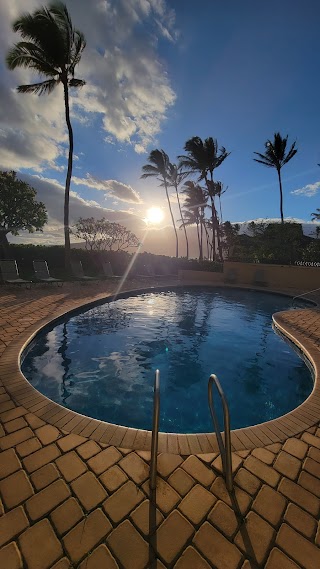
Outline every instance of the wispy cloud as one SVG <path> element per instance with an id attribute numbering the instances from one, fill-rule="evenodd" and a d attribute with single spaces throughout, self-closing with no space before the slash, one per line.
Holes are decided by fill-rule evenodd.
<path id="1" fill-rule="evenodd" d="M 316 195 L 318 192 L 320 188 L 320 181 L 319 181 L 312 184 L 308 184 L 302 188 L 291 191 L 291 194 L 300 196 L 301 195 L 308 197 L 312 197 Z"/>
<path id="2" fill-rule="evenodd" d="M 81 185 L 98 190 L 106 191 L 105 197 L 111 197 L 124 202 L 138 204 L 144 203 L 143 202 L 138 192 L 129 185 L 123 183 L 116 180 L 101 180 L 89 174 L 84 178 L 73 177 L 73 183 L 77 185 Z"/>

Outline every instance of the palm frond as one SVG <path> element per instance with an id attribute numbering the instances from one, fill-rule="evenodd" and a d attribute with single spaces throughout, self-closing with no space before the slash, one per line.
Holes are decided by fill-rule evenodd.
<path id="1" fill-rule="evenodd" d="M 18 67 L 24 67 L 34 69 L 41 74 L 48 76 L 55 76 L 59 74 L 59 70 L 57 69 L 48 62 L 46 58 L 46 54 L 32 42 L 19 42 L 12 47 L 7 54 L 6 60 L 8 68 L 12 70 Z"/>
<path id="2" fill-rule="evenodd" d="M 42 82 L 28 85 L 21 85 L 17 87 L 17 91 L 20 93 L 31 93 L 40 95 L 45 94 L 49 94 L 52 92 L 59 82 L 59 80 L 53 79 Z"/>
<path id="3" fill-rule="evenodd" d="M 262 164 L 266 166 L 273 167 L 274 167 L 274 163 L 272 159 L 268 156 L 257 152 L 255 152 L 253 153 L 261 158 L 259 159 L 253 158 L 253 160 Z"/>
<path id="4" fill-rule="evenodd" d="M 296 140 L 292 145 L 287 155 L 283 160 L 282 165 L 284 165 L 288 163 L 293 157 L 297 152 L 298 151 L 295 147 L 296 143 Z"/>
<path id="5" fill-rule="evenodd" d="M 87 83 L 84 80 L 73 78 L 72 77 L 69 81 L 69 86 L 72 87 L 82 87 Z"/>
<path id="6" fill-rule="evenodd" d="M 83 33 L 75 29 L 74 34 L 74 39 L 71 50 L 70 55 L 70 60 L 69 71 L 72 75 L 74 74 L 74 70 L 76 66 L 80 61 L 82 53 L 86 46 L 86 41 Z"/>
<path id="7" fill-rule="evenodd" d="M 320 210 L 318 207 L 316 211 L 316 212 L 311 213 L 311 219 L 314 220 L 320 220 Z"/>

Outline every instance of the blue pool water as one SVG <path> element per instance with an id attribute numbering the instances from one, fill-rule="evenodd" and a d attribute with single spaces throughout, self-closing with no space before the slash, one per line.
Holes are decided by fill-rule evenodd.
<path id="1" fill-rule="evenodd" d="M 101 420 L 138 428 L 151 429 L 152 423 L 153 386 L 155 368 L 159 368 L 161 375 L 161 413 L 160 430 L 170 432 L 207 432 L 212 430 L 207 400 L 207 381 L 211 373 L 217 374 L 229 402 L 232 428 L 244 427 L 273 419 L 291 410 L 304 401 L 312 390 L 313 378 L 306 365 L 289 345 L 272 330 L 271 315 L 275 312 L 288 309 L 291 303 L 289 298 L 268 293 L 230 289 L 180 288 L 159 292 L 149 292 L 103 304 L 68 318 L 54 327 L 40 334 L 26 352 L 21 370 L 33 386 L 53 400 L 75 411 Z"/>

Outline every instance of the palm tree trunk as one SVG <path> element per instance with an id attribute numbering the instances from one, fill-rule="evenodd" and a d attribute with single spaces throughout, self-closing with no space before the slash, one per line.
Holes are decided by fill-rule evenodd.
<path id="1" fill-rule="evenodd" d="M 167 199 L 171 217 L 172 223 L 174 229 L 176 240 L 176 258 L 178 258 L 178 236 L 176 227 L 174 219 L 170 201 L 168 191 L 166 179 L 164 177 L 164 183 Z"/>
<path id="2" fill-rule="evenodd" d="M 203 259 L 203 221 L 201 217 L 200 220 L 200 255 L 199 260 L 202 261 Z"/>
<path id="3" fill-rule="evenodd" d="M 220 214 L 220 221 L 221 225 L 223 223 L 222 210 L 221 200 L 221 196 L 219 193 L 219 198 Z"/>
<path id="4" fill-rule="evenodd" d="M 69 100 L 68 85 L 66 80 L 63 84 L 64 90 L 65 114 L 69 137 L 69 147 L 68 164 L 65 188 L 64 213 L 64 225 L 65 247 L 65 267 L 67 271 L 70 269 L 70 239 L 69 216 L 69 202 L 70 186 L 72 173 L 73 151 L 73 134 L 72 127 L 70 119 L 69 104 Z"/>
<path id="5" fill-rule="evenodd" d="M 199 222 L 196 222 L 197 232 L 198 241 L 199 251 L 199 259 L 200 261 L 201 253 L 200 237 L 199 230 Z"/>
<path id="6" fill-rule="evenodd" d="M 183 213 L 181 208 L 181 204 L 180 202 L 178 188 L 176 184 L 175 187 L 177 198 L 179 208 L 181 219 L 182 222 L 185 235 L 186 245 L 186 254 L 188 260 L 189 258 L 189 246 L 187 233 L 186 228 L 183 217 Z"/>
<path id="7" fill-rule="evenodd" d="M 209 240 L 208 231 L 206 225 L 205 226 L 206 239 L 207 251 L 207 256 L 208 260 L 210 260 L 209 245 Z"/>
<path id="8" fill-rule="evenodd" d="M 281 170 L 277 168 L 278 177 L 279 181 L 280 193 L 280 207 L 281 223 L 284 224 L 283 205 L 283 196 L 282 187 L 281 174 Z"/>

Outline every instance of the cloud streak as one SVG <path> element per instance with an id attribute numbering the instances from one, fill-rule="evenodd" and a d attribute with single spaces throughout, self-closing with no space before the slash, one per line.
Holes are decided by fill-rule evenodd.
<path id="1" fill-rule="evenodd" d="M 73 177 L 73 183 L 77 185 L 81 185 L 98 190 L 106 191 L 105 196 L 106 198 L 111 197 L 124 202 L 138 204 L 142 204 L 143 202 L 138 192 L 129 185 L 123 183 L 116 180 L 100 180 L 93 176 L 87 173 L 86 178 Z"/>
<path id="2" fill-rule="evenodd" d="M 319 181 L 312 184 L 308 184 L 302 188 L 291 191 L 292 196 L 293 195 L 311 197 L 315 196 L 318 192 L 320 188 L 320 181 Z"/>

